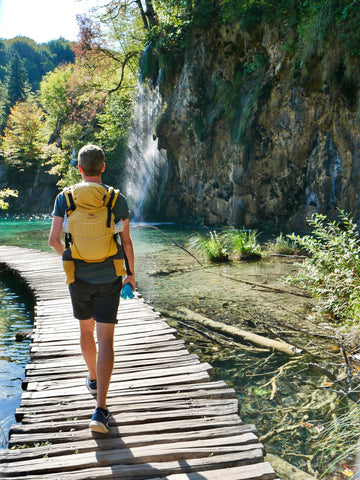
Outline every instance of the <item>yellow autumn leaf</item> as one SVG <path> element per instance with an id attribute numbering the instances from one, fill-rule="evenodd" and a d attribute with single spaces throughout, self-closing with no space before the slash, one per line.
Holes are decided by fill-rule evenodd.
<path id="1" fill-rule="evenodd" d="M 334 384 L 331 382 L 326 382 L 328 381 L 324 382 L 322 386 L 329 387 L 330 387 Z"/>
<path id="2" fill-rule="evenodd" d="M 354 473 L 349 466 L 345 465 L 343 467 L 342 474 L 349 478 L 353 476 L 354 474 Z"/>

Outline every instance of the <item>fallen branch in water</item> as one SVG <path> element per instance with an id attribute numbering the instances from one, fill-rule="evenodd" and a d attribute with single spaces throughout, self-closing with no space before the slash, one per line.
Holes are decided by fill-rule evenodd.
<path id="1" fill-rule="evenodd" d="M 211 330 L 202 324 L 202 329 L 197 328 L 190 323 L 196 324 L 196 322 L 189 320 L 187 321 L 182 318 L 181 320 L 177 317 L 179 316 L 177 312 L 162 309 L 161 313 L 166 316 L 176 319 L 176 322 L 180 325 L 184 327 L 192 330 L 206 338 L 212 341 L 221 345 L 228 345 L 230 344 L 233 348 L 237 348 L 254 353 L 255 352 L 268 352 L 269 348 L 261 348 L 253 346 L 246 345 L 242 343 L 237 342 L 232 338 L 230 339 L 226 336 L 217 331 Z M 212 335 L 208 334 L 204 329 L 204 326 L 207 331 L 211 331 Z M 216 339 L 213 335 L 217 335 Z"/>
<path id="2" fill-rule="evenodd" d="M 310 298 L 310 295 L 302 291 L 300 292 L 293 291 L 281 289 L 282 288 L 268 286 L 265 284 L 261 284 L 244 280 L 227 275 L 226 274 L 217 272 L 217 274 L 221 276 L 230 280 L 248 285 L 255 287 L 269 290 L 276 293 L 281 293 L 293 295 Z M 206 267 L 209 268 L 213 268 L 211 267 Z"/>
<path id="3" fill-rule="evenodd" d="M 178 307 L 177 309 L 181 314 L 181 319 L 193 321 L 197 322 L 209 328 L 233 337 L 242 339 L 254 344 L 271 350 L 275 350 L 281 353 L 293 356 L 302 352 L 286 343 L 258 335 L 221 322 L 215 321 L 192 311 L 185 307 Z"/>
<path id="4" fill-rule="evenodd" d="M 276 379 L 280 377 L 286 369 L 293 365 L 298 360 L 292 360 L 283 365 L 278 369 L 278 373 L 269 381 L 263 385 L 262 384 L 262 388 L 264 388 L 269 385 L 273 386 L 272 387 L 272 391 L 270 396 L 270 400 L 273 400 L 274 397 L 277 389 L 276 383 Z"/>
<path id="5" fill-rule="evenodd" d="M 271 454 L 267 454 L 264 461 L 268 461 L 273 467 L 276 473 L 281 479 L 286 480 L 316 480 L 316 477 L 310 475 L 284 460 L 277 456 Z"/>
<path id="6" fill-rule="evenodd" d="M 196 260 L 198 264 L 202 266 L 202 263 L 198 260 L 196 256 L 194 255 L 182 245 L 177 243 L 171 236 L 167 234 L 162 231 L 157 227 L 153 225 L 142 225 L 144 226 L 134 227 L 131 228 L 135 228 L 140 229 L 151 228 L 156 230 L 159 232 L 164 236 L 168 238 L 173 242 L 174 246 L 176 246 L 180 248 L 190 255 L 190 256 Z"/>

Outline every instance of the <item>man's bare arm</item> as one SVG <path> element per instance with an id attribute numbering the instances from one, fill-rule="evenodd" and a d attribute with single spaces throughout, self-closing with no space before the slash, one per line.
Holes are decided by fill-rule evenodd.
<path id="1" fill-rule="evenodd" d="M 134 291 L 136 287 L 135 278 L 134 253 L 132 240 L 130 234 L 129 219 L 125 219 L 127 220 L 123 220 L 124 229 L 120 234 L 121 241 L 124 252 L 127 258 L 128 264 L 132 275 L 127 275 L 124 281 L 124 284 L 129 282 L 132 287 Z"/>
<path id="2" fill-rule="evenodd" d="M 50 247 L 54 250 L 60 255 L 62 255 L 65 249 L 65 245 L 63 241 L 62 240 L 62 229 L 63 219 L 62 217 L 54 216 L 53 219 L 51 228 L 48 241 Z"/>

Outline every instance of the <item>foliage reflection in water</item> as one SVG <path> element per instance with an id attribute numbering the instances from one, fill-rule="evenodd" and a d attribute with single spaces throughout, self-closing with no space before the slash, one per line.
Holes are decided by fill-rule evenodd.
<path id="1" fill-rule="evenodd" d="M 14 415 L 15 408 L 19 405 L 22 391 L 21 385 L 24 374 L 24 368 L 29 360 L 29 340 L 24 340 L 20 342 L 16 341 L 15 337 L 17 333 L 27 331 L 31 329 L 33 320 L 33 299 L 23 283 L 16 277 L 3 271 L 0 274 L 0 393 L 0 430 L 1 446 L 6 448 L 8 439 L 8 432 L 11 425 L 15 422 Z"/>

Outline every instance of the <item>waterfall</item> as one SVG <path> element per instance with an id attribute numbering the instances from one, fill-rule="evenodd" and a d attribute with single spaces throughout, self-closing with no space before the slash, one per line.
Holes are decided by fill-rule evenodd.
<path id="1" fill-rule="evenodd" d="M 164 187 L 167 174 L 167 165 L 165 151 L 158 151 L 158 143 L 154 133 L 156 120 L 161 111 L 161 99 L 158 89 L 152 89 L 146 84 L 138 82 L 131 131 L 128 143 L 129 153 L 127 161 L 127 174 L 126 195 L 129 202 L 132 220 L 138 221 L 159 219 L 160 202 Z"/>

